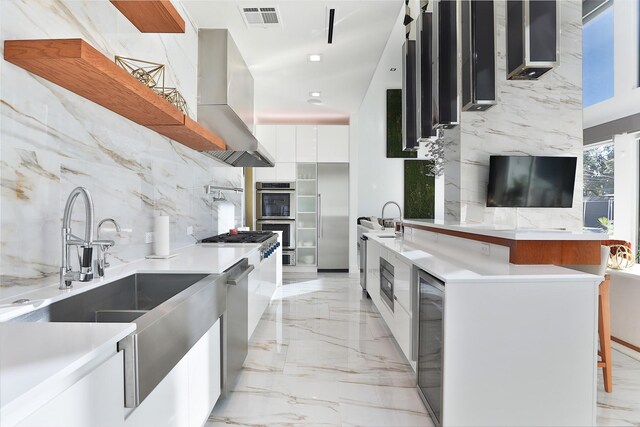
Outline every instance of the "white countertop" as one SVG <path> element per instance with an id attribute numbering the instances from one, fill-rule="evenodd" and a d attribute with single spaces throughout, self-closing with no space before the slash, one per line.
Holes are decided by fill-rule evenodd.
<path id="1" fill-rule="evenodd" d="M 99 355 L 111 351 L 115 352 L 117 342 L 135 330 L 135 324 L 125 323 L 17 323 L 0 323 L 0 406 L 3 417 L 19 409 L 40 393 L 49 389 L 53 384 L 70 375 Z M 144 259 L 106 269 L 105 277 L 85 283 L 74 282 L 72 290 L 59 290 L 57 281 L 48 286 L 0 301 L 0 322 L 68 297 L 90 290 L 135 273 L 172 273 L 219 274 L 260 248 L 261 244 L 197 244 L 176 251 L 179 256 L 168 259 Z M 29 298 L 31 303 L 23 305 L 14 305 L 10 303 L 19 298 Z"/>
<path id="2" fill-rule="evenodd" d="M 103 353 L 110 352 L 115 354 L 118 341 L 135 331 L 136 324 L 106 323 L 102 324 L 94 323 L 0 323 L 0 406 L 3 418 L 9 418 L 24 405 L 31 403 L 39 393 L 48 388 L 55 387 L 61 380 L 87 364 L 94 358 Z"/>
<path id="3" fill-rule="evenodd" d="M 437 221 L 433 220 L 412 219 L 402 221 L 406 224 L 421 225 L 440 229 L 481 235 L 512 240 L 580 240 L 585 241 L 602 240 L 606 240 L 610 238 L 608 234 L 598 229 L 589 230 L 581 229 L 576 230 L 528 228 L 515 228 L 506 226 Z"/>
<path id="4" fill-rule="evenodd" d="M 196 244 L 174 251 L 179 255 L 169 259 L 144 259 L 112 267 L 106 269 L 105 276 L 86 283 L 74 282 L 72 290 L 59 290 L 57 280 L 49 286 L 44 287 L 21 294 L 12 296 L 0 301 L 0 322 L 4 321 L 42 306 L 87 290 L 95 288 L 135 273 L 179 273 L 202 274 L 217 274 L 223 272 L 241 259 L 248 256 L 253 252 L 259 249 L 260 244 L 219 244 Z M 22 305 L 15 305 L 10 303 L 21 298 L 29 299 L 30 303 Z"/>
<path id="5" fill-rule="evenodd" d="M 580 280 L 590 277 L 595 282 L 600 283 L 604 278 L 553 265 L 517 265 L 492 261 L 485 257 L 463 254 L 456 258 L 440 254 L 437 247 L 420 246 L 400 238 L 385 238 L 375 233 L 364 233 L 368 238 L 375 241 L 399 255 L 407 261 L 448 283 L 491 282 L 547 282 L 551 279 L 555 282 L 562 282 Z"/>

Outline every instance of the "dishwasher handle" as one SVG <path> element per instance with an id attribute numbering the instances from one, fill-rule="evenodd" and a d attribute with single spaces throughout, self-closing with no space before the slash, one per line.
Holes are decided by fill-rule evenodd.
<path id="1" fill-rule="evenodd" d="M 255 269 L 254 265 L 249 264 L 247 258 L 243 258 L 235 264 L 223 272 L 227 275 L 226 284 L 237 286 L 242 280 L 243 280 Z"/>
<path id="2" fill-rule="evenodd" d="M 247 267 L 238 275 L 232 278 L 228 278 L 227 280 L 227 284 L 236 286 L 241 282 L 255 269 L 255 265 L 247 265 Z"/>

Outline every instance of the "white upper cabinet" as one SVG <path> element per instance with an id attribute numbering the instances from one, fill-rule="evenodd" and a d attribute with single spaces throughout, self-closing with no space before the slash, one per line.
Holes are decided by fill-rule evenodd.
<path id="1" fill-rule="evenodd" d="M 296 179 L 296 162 L 278 162 L 275 167 L 275 180 L 282 182 L 294 182 Z"/>
<path id="2" fill-rule="evenodd" d="M 318 126 L 314 125 L 300 125 L 296 127 L 297 138 L 296 141 L 296 162 L 316 163 L 317 159 Z"/>
<path id="3" fill-rule="evenodd" d="M 273 167 L 255 167 L 254 170 L 255 182 L 271 182 L 276 181 L 276 168 L 277 164 Z"/>
<path id="4" fill-rule="evenodd" d="M 327 162 L 349 162 L 349 125 L 323 125 L 318 127 L 317 160 L 318 163 Z"/>
<path id="5" fill-rule="evenodd" d="M 255 135 L 259 142 L 268 152 L 276 160 L 277 152 L 277 141 L 276 126 L 270 125 L 257 125 Z"/>
<path id="6" fill-rule="evenodd" d="M 273 156 L 276 164 L 275 168 L 255 168 L 255 180 L 259 182 L 280 181 L 295 181 L 295 166 L 296 162 L 305 163 L 349 163 L 349 125 L 256 125 L 256 136 L 261 145 Z"/>
<path id="7" fill-rule="evenodd" d="M 277 139 L 276 162 L 283 162 L 287 163 L 296 162 L 296 125 L 278 125 L 276 132 Z"/>

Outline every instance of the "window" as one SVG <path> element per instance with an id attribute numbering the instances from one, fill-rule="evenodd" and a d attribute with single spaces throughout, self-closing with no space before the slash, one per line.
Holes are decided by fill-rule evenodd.
<path id="1" fill-rule="evenodd" d="M 584 222 L 584 227 L 595 227 L 606 228 L 607 223 L 613 224 L 614 188 L 614 148 L 613 141 L 601 144 L 596 144 L 585 147 L 583 156 L 584 184 L 583 200 Z"/>
<path id="2" fill-rule="evenodd" d="M 583 106 L 587 107 L 603 101 L 613 97 L 614 93 L 614 10 L 609 3 L 588 16 L 583 26 Z"/>

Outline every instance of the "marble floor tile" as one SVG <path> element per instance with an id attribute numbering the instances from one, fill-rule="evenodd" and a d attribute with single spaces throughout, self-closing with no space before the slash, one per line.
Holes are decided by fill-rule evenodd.
<path id="1" fill-rule="evenodd" d="M 227 398 L 219 401 L 205 426 L 231 425 L 248 426 L 330 426 L 353 425 L 398 426 L 410 425 L 429 426 L 433 425 L 415 389 L 415 377 L 370 300 L 363 296 L 357 279 L 344 274 L 285 276 L 284 284 L 263 316 L 252 338 L 244 370 Z"/>
<path id="2" fill-rule="evenodd" d="M 227 398 L 219 401 L 205 426 L 237 425 L 242 426 L 434 426 L 415 388 L 415 374 L 405 360 L 390 331 L 370 300 L 363 296 L 357 278 L 342 274 L 299 275 L 285 275 L 284 284 L 263 316 L 251 340 L 244 370 Z M 631 357 L 614 344 L 613 359 L 614 393 L 605 393 L 602 387 L 602 377 L 599 373 L 597 420 L 599 426 L 640 426 L 640 356 Z"/>
<path id="3" fill-rule="evenodd" d="M 634 358 L 620 351 L 618 345 L 612 345 L 612 366 L 613 388 L 612 394 L 605 392 L 603 386 L 602 370 L 598 368 L 598 393 L 597 422 L 598 426 L 640 426 L 640 365 L 639 354 Z"/>

